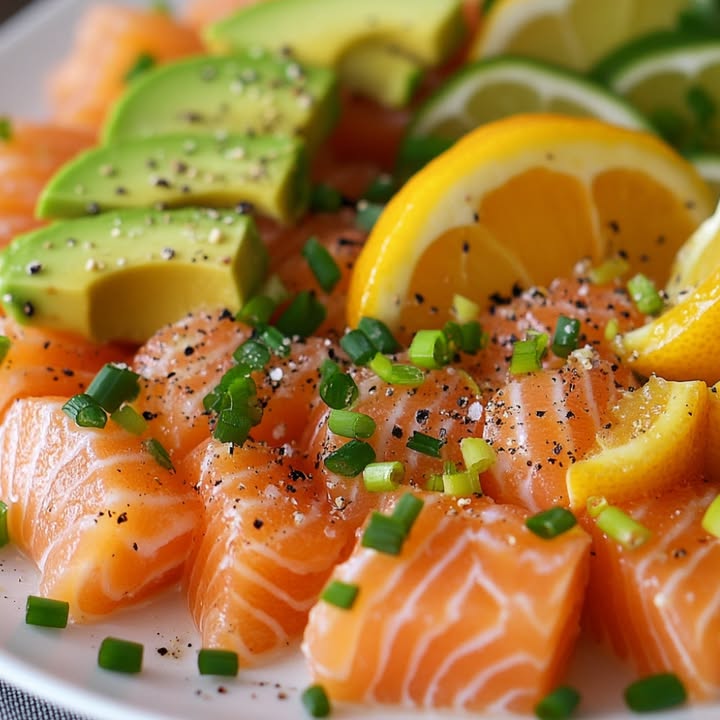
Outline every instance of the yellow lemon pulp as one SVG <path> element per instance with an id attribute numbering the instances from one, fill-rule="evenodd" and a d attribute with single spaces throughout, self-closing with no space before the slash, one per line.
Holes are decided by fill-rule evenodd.
<path id="1" fill-rule="evenodd" d="M 591 119 L 549 115 L 518 115 L 479 127 L 412 177 L 390 202 L 376 224 L 355 266 L 348 297 L 348 323 L 354 327 L 363 315 L 381 319 L 402 336 L 424 327 L 437 327 L 448 319 L 453 295 L 457 292 L 485 306 L 493 293 L 509 294 L 514 285 L 542 284 L 570 272 L 577 261 L 588 256 L 596 262 L 616 252 L 624 252 L 635 270 L 641 270 L 663 284 L 675 252 L 713 208 L 709 190 L 692 166 L 653 135 L 625 129 Z"/>
<path id="2" fill-rule="evenodd" d="M 614 410 L 611 427 L 598 433 L 596 452 L 570 466 L 566 476 L 569 500 L 572 509 L 583 509 L 589 496 L 604 496 L 611 504 L 669 488 L 674 485 L 699 479 L 702 475 L 705 461 L 706 433 L 708 417 L 708 388 L 702 381 L 674 382 L 652 377 L 641 389 L 625 395 Z"/>

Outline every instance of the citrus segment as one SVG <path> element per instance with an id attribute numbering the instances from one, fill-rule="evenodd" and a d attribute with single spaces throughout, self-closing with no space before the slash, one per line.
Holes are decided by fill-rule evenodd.
<path id="1" fill-rule="evenodd" d="M 414 314 L 417 298 L 434 297 L 433 326 L 449 318 L 449 297 L 458 292 L 485 306 L 491 294 L 511 292 L 514 284 L 546 283 L 559 275 L 569 273 L 576 261 L 588 255 L 596 262 L 611 252 L 622 250 L 635 260 L 635 266 L 664 284 L 671 255 L 711 211 L 710 191 L 691 165 L 654 136 L 590 119 L 547 115 L 515 115 L 477 128 L 411 178 L 384 210 L 357 261 L 348 296 L 348 323 L 354 326 L 364 314 L 379 318 L 397 330 L 412 331 L 422 326 Z"/>
<path id="2" fill-rule="evenodd" d="M 575 463 L 568 470 L 566 476 L 570 506 L 576 509 L 583 509 L 590 496 L 604 496 L 611 504 L 646 495 L 701 477 L 704 465 L 705 435 L 707 419 L 708 397 L 706 384 L 700 381 L 672 382 L 653 376 L 641 389 L 623 396 L 613 411 L 613 419 L 609 427 L 600 431 L 596 438 L 598 451 Z"/>

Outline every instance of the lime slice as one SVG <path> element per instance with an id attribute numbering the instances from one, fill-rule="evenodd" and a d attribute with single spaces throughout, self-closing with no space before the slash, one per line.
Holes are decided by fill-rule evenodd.
<path id="1" fill-rule="evenodd" d="M 637 47 L 603 63 L 605 81 L 610 89 L 623 97 L 644 113 L 666 140 L 682 151 L 720 151 L 720 40 L 695 39 L 682 41 L 659 38 L 657 42 Z"/>

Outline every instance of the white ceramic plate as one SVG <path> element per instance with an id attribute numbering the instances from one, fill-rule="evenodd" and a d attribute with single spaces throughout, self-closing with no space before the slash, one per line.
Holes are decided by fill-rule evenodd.
<path id="1" fill-rule="evenodd" d="M 170 593 L 147 606 L 123 614 L 99 626 L 74 626 L 59 631 L 26 626 L 23 621 L 26 596 L 36 590 L 37 574 L 31 565 L 10 548 L 0 549 L 0 676 L 73 711 L 104 720 L 181 720 L 207 716 L 217 720 L 297 720 L 308 718 L 299 701 L 299 693 L 309 680 L 298 650 L 260 668 L 241 671 L 239 677 L 225 681 L 199 676 L 196 668 L 197 636 L 179 594 Z M 68 50 L 76 20 L 91 0 L 37 0 L 31 8 L 0 27 L 0 113 L 39 118 L 47 114 L 43 97 L 47 73 Z M 630 676 L 615 661 L 583 646 L 574 658 L 570 681 L 583 690 L 582 717 L 588 720 L 622 720 L 631 716 L 622 708 L 621 689 Z M 98 669 L 96 660 L 99 643 L 108 634 L 144 643 L 145 653 L 143 672 L 136 676 L 123 676 Z M 333 718 L 415 720 L 422 718 L 455 718 L 464 716 L 348 706 L 334 709 Z M 720 717 L 720 705 L 652 715 L 657 720 L 710 720 Z M 124 1 L 128 4 L 147 5 L 146 0 Z"/>

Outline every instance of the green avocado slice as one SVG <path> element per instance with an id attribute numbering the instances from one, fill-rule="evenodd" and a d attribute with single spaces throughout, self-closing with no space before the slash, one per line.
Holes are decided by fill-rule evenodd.
<path id="1" fill-rule="evenodd" d="M 267 253 L 251 217 L 230 211 L 193 208 L 170 211 L 132 209 L 61 221 L 17 237 L 0 253 L 0 299 L 6 311 L 20 322 L 77 333 L 92 340 L 103 342 L 112 340 L 142 343 L 160 327 L 199 307 L 222 307 L 234 312 L 257 291 L 265 278 L 268 261 Z"/>
<path id="2" fill-rule="evenodd" d="M 183 133 L 148 138 L 130 139 L 86 151 L 61 168 L 41 193 L 36 211 L 40 218 L 76 217 L 120 208 L 194 206 L 232 207 L 241 202 L 250 202 L 260 213 L 288 224 L 301 216 L 307 207 L 310 191 L 309 167 L 304 145 L 300 139 L 265 136 L 245 136 L 233 134 L 196 134 Z"/>
<path id="3" fill-rule="evenodd" d="M 149 70 L 132 83 L 113 107 L 102 131 L 103 142 L 108 144 L 131 138 L 146 137 L 179 132 L 217 131 L 253 135 L 281 135 L 304 138 L 311 153 L 329 133 L 339 116 L 339 97 L 335 72 L 330 69 L 305 66 L 296 60 L 275 52 L 255 50 L 224 56 L 200 56 L 184 59 Z"/>

